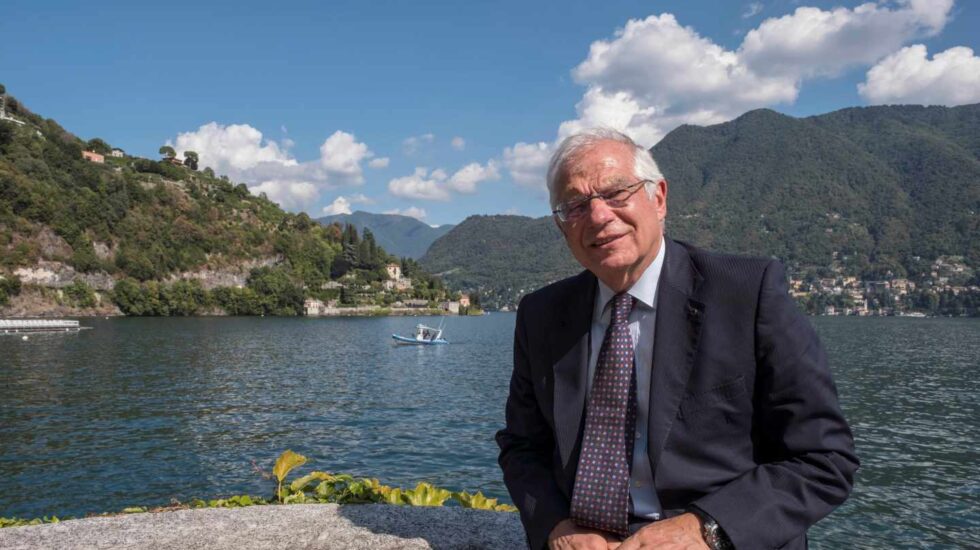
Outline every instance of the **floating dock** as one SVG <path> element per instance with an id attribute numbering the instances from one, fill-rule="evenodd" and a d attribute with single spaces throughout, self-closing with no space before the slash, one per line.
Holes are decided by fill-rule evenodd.
<path id="1" fill-rule="evenodd" d="M 0 319 L 0 334 L 13 334 L 28 333 L 51 332 L 77 332 L 91 327 L 80 326 L 78 320 L 42 319 Z"/>

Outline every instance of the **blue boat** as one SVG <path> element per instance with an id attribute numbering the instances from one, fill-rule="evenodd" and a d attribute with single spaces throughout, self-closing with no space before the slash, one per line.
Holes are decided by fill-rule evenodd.
<path id="1" fill-rule="evenodd" d="M 415 328 L 415 333 L 414 337 L 407 337 L 392 333 L 392 337 L 397 345 L 431 345 L 448 344 L 449 342 L 442 338 L 442 328 L 434 328 L 419 323 Z"/>

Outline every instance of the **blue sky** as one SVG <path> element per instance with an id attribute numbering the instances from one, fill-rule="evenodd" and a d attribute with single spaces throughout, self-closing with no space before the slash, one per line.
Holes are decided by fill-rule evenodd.
<path id="1" fill-rule="evenodd" d="M 650 147 L 680 123 L 718 124 L 753 108 L 766 107 L 800 117 L 852 106 L 899 103 L 956 104 L 980 102 L 980 4 L 949 0 L 898 0 L 873 3 L 772 0 L 763 2 L 636 1 L 490 2 L 241 2 L 91 3 L 6 0 L 0 20 L 0 82 L 36 112 L 56 120 L 82 138 L 100 137 L 132 154 L 154 158 L 161 144 L 196 150 L 204 163 L 293 210 L 318 215 L 349 210 L 407 213 L 431 224 L 457 223 L 471 214 L 513 213 L 540 217 L 548 212 L 543 185 L 544 163 L 557 140 L 578 128 L 599 124 L 618 127 Z"/>

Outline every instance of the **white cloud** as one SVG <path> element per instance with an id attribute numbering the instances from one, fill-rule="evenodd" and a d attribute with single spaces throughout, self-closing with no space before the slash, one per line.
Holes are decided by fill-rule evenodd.
<path id="1" fill-rule="evenodd" d="M 828 11 L 812 7 L 800 7 L 793 13 L 782 17 L 766 19 L 758 28 L 747 33 L 738 53 L 747 67 L 759 74 L 786 75 L 796 78 L 822 75 L 835 76 L 846 68 L 873 63 L 912 39 L 936 34 L 945 26 L 954 0 L 906 0 L 893 9 L 882 3 L 864 3 L 852 9 L 840 7 Z"/>
<path id="2" fill-rule="evenodd" d="M 496 180 L 500 178 L 499 172 L 495 160 L 490 160 L 484 165 L 477 163 L 471 163 L 456 172 L 449 180 L 447 185 L 451 189 L 459 193 L 472 194 L 476 192 L 478 183 L 489 180 Z"/>
<path id="3" fill-rule="evenodd" d="M 585 92 L 576 106 L 576 118 L 560 124 L 556 141 L 585 128 L 603 126 L 623 130 L 643 146 L 651 146 L 680 124 L 708 125 L 727 121 L 749 110 L 795 102 L 805 79 L 834 76 L 849 68 L 873 63 L 915 38 L 937 34 L 948 21 L 954 0 L 894 0 L 828 10 L 802 6 L 786 16 L 766 19 L 748 33 L 739 48 L 730 51 L 682 24 L 670 13 L 630 20 L 610 38 L 593 42 L 585 59 L 571 72 L 576 81 L 585 86 Z M 504 164 L 517 182 L 528 184 L 541 183 L 548 159 L 539 154 L 545 146 L 539 143 L 536 149 L 523 142 L 504 150 Z M 746 16 L 755 16 L 763 7 L 760 1 L 749 4 Z"/>
<path id="4" fill-rule="evenodd" d="M 745 19 L 751 18 L 760 13 L 763 9 L 763 4 L 759 2 L 751 2 L 746 8 L 741 17 Z"/>
<path id="5" fill-rule="evenodd" d="M 351 202 L 343 196 L 338 196 L 330 205 L 323 207 L 322 212 L 323 214 L 328 215 L 351 214 Z"/>
<path id="6" fill-rule="evenodd" d="M 652 146 L 666 133 L 665 126 L 670 126 L 672 117 L 665 116 L 657 117 L 658 109 L 654 107 L 645 107 L 627 92 L 621 91 L 611 94 L 598 86 L 590 88 L 575 108 L 579 118 L 561 123 L 558 134 L 558 141 L 585 129 L 600 126 L 614 128 L 625 132 L 641 145 Z M 702 124 L 710 124 L 723 121 L 725 116 L 709 110 L 697 121 Z"/>
<path id="7" fill-rule="evenodd" d="M 730 119 L 748 109 L 796 100 L 798 88 L 795 78 L 761 77 L 748 69 L 736 54 L 698 35 L 691 27 L 682 27 L 671 13 L 639 20 L 630 20 L 611 41 L 598 41 L 591 44 L 589 57 L 574 69 L 573 76 L 588 87 L 583 98 L 576 107 L 578 120 L 567 122 L 560 135 L 582 127 L 607 126 L 625 131 L 645 146 L 651 146 L 670 130 L 682 123 L 715 123 Z"/>
<path id="8" fill-rule="evenodd" d="M 445 172 L 438 169 L 429 174 L 427 169 L 423 167 L 417 167 L 412 175 L 393 179 L 389 183 L 388 187 L 390 192 L 396 196 L 415 199 L 449 201 L 449 192 L 443 187 L 446 177 Z"/>
<path id="9" fill-rule="evenodd" d="M 421 220 L 427 216 L 427 212 L 423 209 L 416 207 L 412 206 L 402 210 L 398 209 L 393 209 L 383 212 L 386 214 L 393 214 L 407 216 L 415 218 Z M 437 226 L 431 226 L 434 227 L 439 227 Z"/>
<path id="10" fill-rule="evenodd" d="M 389 164 L 391 160 L 387 157 L 380 157 L 372 159 L 368 162 L 368 166 L 373 169 L 377 169 L 386 168 Z"/>
<path id="11" fill-rule="evenodd" d="M 547 169 L 550 158 L 555 146 L 546 142 L 530 143 L 518 142 L 514 146 L 505 148 L 503 155 L 503 161 L 505 166 L 509 171 L 514 182 L 522 185 L 544 189 Z"/>
<path id="12" fill-rule="evenodd" d="M 412 136 L 403 140 L 403 153 L 407 156 L 411 156 L 417 153 L 423 145 L 431 144 L 434 140 L 435 135 L 431 133 L 427 133 L 416 136 Z"/>
<path id="13" fill-rule="evenodd" d="M 264 193 L 287 210 L 300 210 L 310 208 L 318 197 L 320 190 L 333 188 L 340 185 L 359 184 L 364 181 L 360 163 L 373 155 L 366 144 L 358 142 L 354 135 L 339 130 L 325 140 L 320 149 L 320 159 L 301 163 L 288 152 L 293 142 L 286 137 L 279 143 L 263 138 L 262 132 L 246 124 L 222 125 L 212 121 L 193 131 L 180 133 L 173 143 L 177 151 L 193 150 L 199 153 L 201 167 L 209 166 L 218 173 L 228 175 L 232 180 L 246 183 L 254 194 Z"/>
<path id="14" fill-rule="evenodd" d="M 270 163 L 293 167 L 299 163 L 288 154 L 286 148 L 271 140 L 264 140 L 260 131 L 248 125 L 236 124 L 226 126 L 212 122 L 199 127 L 196 131 L 179 133 L 173 145 L 178 152 L 192 150 L 198 153 L 201 167 L 209 166 L 218 173 L 227 174 L 234 179 L 239 175 L 262 163 Z"/>
<path id="15" fill-rule="evenodd" d="M 871 103 L 916 103 L 952 106 L 980 102 L 980 59 L 971 48 L 963 47 L 954 47 L 934 55 L 932 60 L 928 59 L 927 50 L 924 45 L 918 44 L 904 48 L 885 58 L 868 71 L 865 82 L 858 85 L 859 94 Z"/>
<path id="16" fill-rule="evenodd" d="M 350 204 L 373 204 L 377 201 L 363 194 L 354 194 L 349 197 Z"/>
<path id="17" fill-rule="evenodd" d="M 445 170 L 440 168 L 429 172 L 425 167 L 417 167 L 412 175 L 393 179 L 389 183 L 388 187 L 390 192 L 396 196 L 415 199 L 447 201 L 451 198 L 450 191 L 466 194 L 472 194 L 476 192 L 478 184 L 484 181 L 500 179 L 499 172 L 496 161 L 490 160 L 484 165 L 477 163 L 471 163 L 458 170 L 450 177 Z"/>
<path id="18" fill-rule="evenodd" d="M 355 135 L 338 130 L 323 142 L 320 148 L 320 165 L 331 175 L 335 175 L 352 183 L 358 184 L 363 183 L 361 161 L 374 155 L 364 143 L 357 142 Z"/>
<path id="19" fill-rule="evenodd" d="M 452 137 L 451 144 L 452 148 L 458 151 L 464 150 L 466 144 L 465 139 L 459 136 Z"/>
<path id="20" fill-rule="evenodd" d="M 363 194 L 355 194 L 348 197 L 342 196 L 336 197 L 332 203 L 322 208 L 322 213 L 326 215 L 351 214 L 352 212 L 351 206 L 355 204 L 373 204 L 375 201 Z"/>
<path id="21" fill-rule="evenodd" d="M 268 180 L 256 185 L 247 187 L 253 195 L 265 194 L 268 199 L 279 204 L 284 209 L 296 211 L 305 209 L 315 202 L 319 196 L 318 188 L 311 183 L 302 181 L 290 181 Z"/>

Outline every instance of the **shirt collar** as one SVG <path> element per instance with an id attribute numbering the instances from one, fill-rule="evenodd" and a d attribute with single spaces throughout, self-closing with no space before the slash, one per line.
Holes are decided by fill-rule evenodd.
<path id="1" fill-rule="evenodd" d="M 659 281 L 663 266 L 665 255 L 665 240 L 662 235 L 658 253 L 654 260 L 637 281 L 627 292 L 645 306 L 655 309 L 656 305 L 656 298 Z M 599 317 L 603 314 L 605 309 L 616 293 L 601 281 L 597 279 L 599 292 L 596 307 Z"/>

